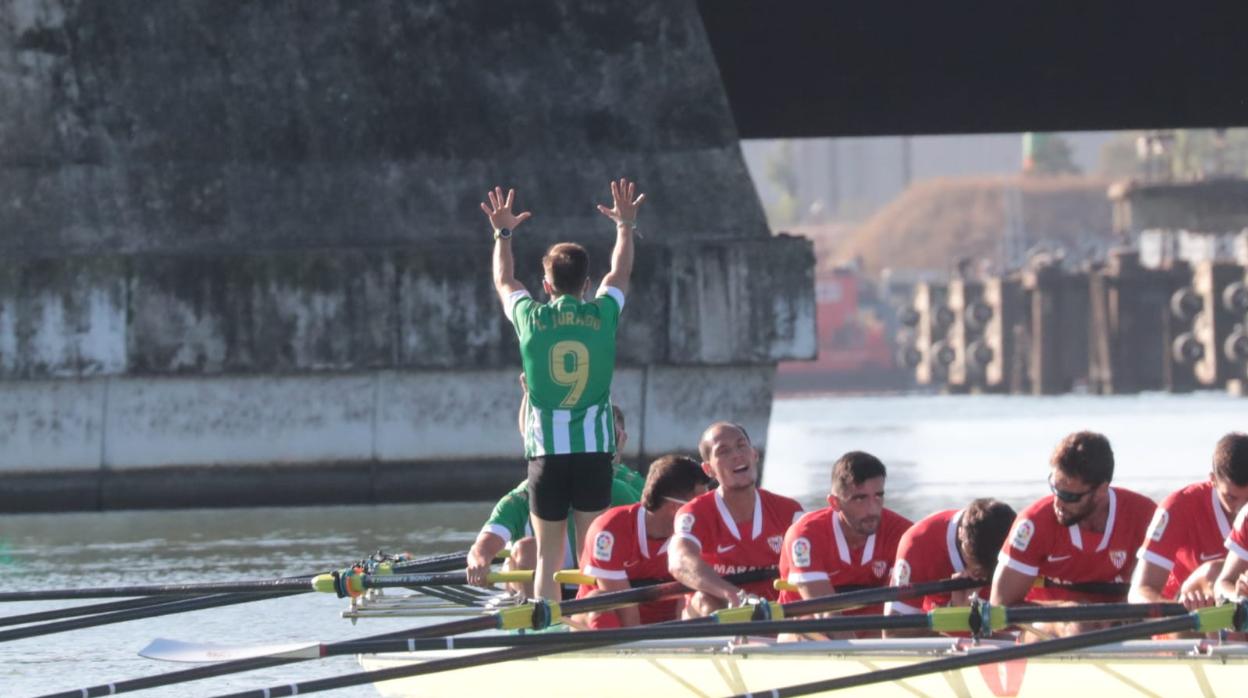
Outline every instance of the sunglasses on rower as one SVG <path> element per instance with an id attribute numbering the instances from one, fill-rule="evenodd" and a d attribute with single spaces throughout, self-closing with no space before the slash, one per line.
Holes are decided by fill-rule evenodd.
<path id="1" fill-rule="evenodd" d="M 1049 488 L 1053 495 L 1060 500 L 1067 503 L 1077 503 L 1096 489 L 1095 487 L 1089 489 L 1082 492 L 1074 492 L 1057 488 L 1054 483 L 1052 473 L 1048 477 L 1048 482 Z"/>

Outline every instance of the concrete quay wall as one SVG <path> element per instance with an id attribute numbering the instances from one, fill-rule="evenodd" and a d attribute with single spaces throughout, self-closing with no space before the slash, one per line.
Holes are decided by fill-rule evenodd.
<path id="1" fill-rule="evenodd" d="M 150 378 L 123 376 L 3 383 L 0 400 L 0 512 L 92 509 L 467 500 L 497 496 L 525 477 L 515 416 L 519 401 L 515 369 L 419 371 L 383 370 L 312 375 Z M 709 413 L 743 422 L 763 448 L 770 411 L 773 368 L 766 366 L 656 366 L 619 369 L 612 396 L 630 418 L 626 462 L 638 465 L 666 452 L 692 452 Z"/>

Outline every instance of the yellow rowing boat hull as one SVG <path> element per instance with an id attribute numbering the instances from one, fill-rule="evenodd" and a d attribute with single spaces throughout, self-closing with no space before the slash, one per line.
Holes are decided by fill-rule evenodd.
<path id="1" fill-rule="evenodd" d="M 946 641 L 915 641 L 870 641 L 741 646 L 726 650 L 722 644 L 644 646 L 577 652 L 375 683 L 383 698 L 414 696 L 458 698 L 502 692 L 509 695 L 580 698 L 636 698 L 725 696 L 748 693 L 765 696 L 770 689 L 865 673 L 927 661 L 958 652 Z M 1226 697 L 1248 695 L 1248 646 L 1232 645 L 1204 649 L 1195 654 L 1196 641 L 1123 643 L 1096 650 L 986 665 L 819 695 L 921 698 L 1078 697 L 1115 698 L 1119 696 Z M 368 671 L 452 656 L 447 653 L 360 656 L 360 662 Z"/>

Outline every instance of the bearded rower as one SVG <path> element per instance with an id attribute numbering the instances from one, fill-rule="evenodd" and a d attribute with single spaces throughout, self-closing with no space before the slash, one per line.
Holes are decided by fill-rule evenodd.
<path id="1" fill-rule="evenodd" d="M 1134 552 L 1140 547 L 1156 506 L 1150 498 L 1121 487 L 1111 487 L 1115 460 L 1108 439 L 1100 434 L 1086 431 L 1070 434 L 1059 443 L 1050 460 L 1049 488 L 1052 494 L 1038 500 L 1020 512 L 1001 552 L 991 588 L 991 604 L 1012 605 L 1024 601 L 1061 601 L 1094 602 L 1121 601 L 1126 595 L 1109 588 L 1096 591 L 1071 587 L 1081 584 L 1120 584 L 1129 579 L 1134 565 Z M 1084 630 L 1078 623 L 1053 629 L 1062 634 Z M 1034 583 L 1038 576 L 1045 580 L 1045 586 L 1037 587 Z"/>
<path id="2" fill-rule="evenodd" d="M 700 439 L 699 448 L 704 472 L 719 481 L 719 488 L 691 500 L 678 511 L 669 548 L 669 569 L 674 578 L 695 591 L 686 602 L 685 615 L 692 617 L 704 616 L 725 607 L 736 607 L 761 597 L 773 600 L 778 596 L 770 581 L 756 582 L 741 588 L 726 581 L 723 575 L 776 566 L 785 532 L 803 510 L 795 500 L 763 490 L 757 486 L 759 456 L 743 426 L 728 422 L 717 422 L 707 428 Z"/>
<path id="3" fill-rule="evenodd" d="M 1213 605 L 1215 601 L 1214 584 L 1222 569 L 1226 554 L 1225 542 L 1231 533 L 1231 523 L 1248 499 L 1248 434 L 1230 433 L 1221 438 L 1215 447 L 1211 472 L 1207 481 L 1190 485 L 1167 496 L 1156 511 L 1139 554 L 1128 600 L 1134 602 L 1155 602 L 1177 600 L 1190 609 Z"/>
<path id="4" fill-rule="evenodd" d="M 843 587 L 882 587 L 888 585 L 890 569 L 895 558 L 899 541 L 912 522 L 884 506 L 886 469 L 881 461 L 869 453 L 854 451 L 841 455 L 832 468 L 830 492 L 827 496 L 828 507 L 802 515 L 787 531 L 780 561 L 780 576 L 798 589 L 780 593 L 781 603 L 830 595 Z M 849 611 L 846 614 L 880 614 L 883 606 L 876 604 Z"/>

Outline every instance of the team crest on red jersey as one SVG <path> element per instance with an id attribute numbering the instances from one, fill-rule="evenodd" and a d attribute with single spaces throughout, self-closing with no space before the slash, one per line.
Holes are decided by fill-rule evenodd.
<path id="1" fill-rule="evenodd" d="M 1127 559 L 1127 555 L 1125 551 L 1121 550 L 1111 550 L 1108 557 L 1115 567 L 1117 569 L 1122 569 Z"/>
<path id="2" fill-rule="evenodd" d="M 884 560 L 876 560 L 872 562 L 871 568 L 875 577 L 880 578 L 884 577 L 888 570 L 888 563 Z"/>
<path id="3" fill-rule="evenodd" d="M 676 517 L 675 522 L 675 529 L 680 532 L 685 533 L 690 533 L 694 527 L 695 519 L 694 515 L 690 513 L 683 513 Z"/>
<path id="4" fill-rule="evenodd" d="M 767 542 L 769 546 L 773 551 L 774 553 L 779 554 L 781 550 L 783 542 L 783 535 L 775 535 L 768 537 Z"/>

